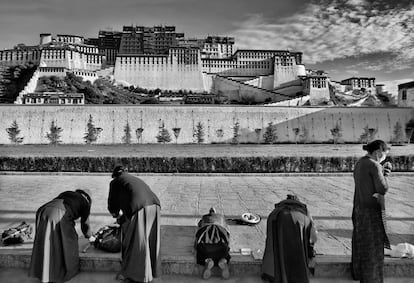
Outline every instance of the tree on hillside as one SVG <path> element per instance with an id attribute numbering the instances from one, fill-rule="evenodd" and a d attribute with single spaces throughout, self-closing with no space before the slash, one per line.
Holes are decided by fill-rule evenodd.
<path id="1" fill-rule="evenodd" d="M 127 123 L 124 128 L 124 136 L 122 138 L 123 143 L 127 144 L 131 144 L 131 129 L 128 122 Z"/>
<path id="2" fill-rule="evenodd" d="M 9 128 L 6 129 L 6 133 L 7 132 L 9 136 L 9 140 L 14 144 L 18 144 L 22 143 L 24 138 L 23 137 L 19 137 L 20 132 L 21 132 L 17 123 L 15 119 L 12 124 Z"/>
<path id="3" fill-rule="evenodd" d="M 277 138 L 277 132 L 275 127 L 272 122 L 269 122 L 267 128 L 266 126 L 265 132 L 263 136 L 264 140 L 264 143 L 269 144 L 273 144 L 276 142 Z"/>
<path id="4" fill-rule="evenodd" d="M 163 121 L 161 127 L 159 127 L 159 132 L 157 136 L 156 137 L 158 143 L 164 143 L 162 144 L 169 143 L 171 141 L 171 137 L 168 131 L 165 127 L 164 123 Z"/>
<path id="5" fill-rule="evenodd" d="M 55 145 L 61 143 L 61 134 L 63 130 L 63 129 L 59 127 L 55 124 L 55 120 L 51 122 L 50 131 L 46 136 L 49 141 L 50 144 Z"/>
<path id="6" fill-rule="evenodd" d="M 92 115 L 90 115 L 89 118 L 87 125 L 87 131 L 84 136 L 83 138 L 84 138 L 86 144 L 91 144 L 96 141 L 97 141 L 98 138 L 103 129 L 102 128 L 98 128 L 94 126 Z"/>

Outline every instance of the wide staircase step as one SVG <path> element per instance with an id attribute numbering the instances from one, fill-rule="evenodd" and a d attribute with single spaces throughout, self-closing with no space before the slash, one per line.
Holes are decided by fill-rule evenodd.
<path id="1" fill-rule="evenodd" d="M 196 264 L 195 254 L 193 250 L 194 237 L 197 227 L 193 223 L 195 219 L 191 218 L 172 219 L 167 216 L 162 218 L 161 233 L 161 247 L 162 275 L 185 275 L 198 276 L 202 270 L 200 266 Z M 239 230 L 233 230 L 232 235 L 233 242 L 231 253 L 230 274 L 240 276 L 261 276 L 261 266 L 262 252 L 255 250 L 255 244 L 248 246 L 245 242 L 255 241 L 249 233 L 243 232 L 243 227 L 247 231 L 251 226 L 241 226 Z M 88 247 L 88 243 L 84 236 L 79 236 L 79 250 L 82 272 L 116 272 L 120 270 L 120 253 L 106 253 L 91 246 L 85 251 L 85 247 Z M 315 278 L 350 278 L 350 255 L 317 255 L 315 259 Z M 28 269 L 30 262 L 33 239 L 23 244 L 12 246 L 0 246 L 0 269 L 7 268 L 13 268 Z M 385 277 L 414 277 L 414 260 L 405 259 L 385 258 Z M 92 225 L 94 231 L 108 223 L 113 219 L 107 215 L 95 216 Z M 248 255 L 241 255 L 239 246 L 251 247 L 252 253 Z M 34 217 L 26 218 L 15 217 L 16 222 L 24 220 L 34 226 Z M 213 275 L 218 276 L 220 270 L 213 270 Z M 78 225 L 76 225 L 78 234 L 82 235 Z M 175 225 L 167 225 L 173 221 Z"/>
<path id="2" fill-rule="evenodd" d="M 228 280 L 223 280 L 218 274 L 213 274 L 212 277 L 207 280 L 202 279 L 200 275 L 168 275 L 163 275 L 153 280 L 152 282 L 157 283 L 214 283 L 264 283 L 258 275 L 238 275 L 232 274 Z M 118 283 L 122 281 L 116 281 L 116 272 L 81 272 L 69 281 L 66 283 Z M 27 276 L 28 272 L 28 269 L 11 268 L 2 268 L 0 271 L 0 282 L 15 283 L 38 283 L 38 280 Z M 320 278 L 310 277 L 310 283 L 347 283 L 356 282 L 349 278 Z M 389 278 L 385 278 L 384 283 L 412 283 L 414 278 L 402 277 L 391 277 Z"/>

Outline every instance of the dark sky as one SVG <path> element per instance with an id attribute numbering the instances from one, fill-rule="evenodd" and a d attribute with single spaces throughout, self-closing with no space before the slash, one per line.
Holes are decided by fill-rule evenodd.
<path id="1" fill-rule="evenodd" d="M 377 77 L 377 83 L 386 83 L 394 93 L 396 84 L 414 79 L 414 1 L 405 0 L 243 0 L 9 0 L 0 0 L 0 49 L 11 48 L 18 43 L 37 44 L 39 40 L 39 34 L 44 32 L 81 35 L 87 37 L 95 37 L 100 29 L 112 28 L 120 31 L 123 25 L 135 24 L 149 26 L 161 24 L 175 25 L 180 32 L 184 32 L 187 37 L 202 37 L 206 35 L 228 35 L 236 37 L 236 47 L 256 49 L 286 49 L 304 52 L 304 62 L 308 68 L 325 69 L 333 80 L 341 80 L 353 76 L 362 76 Z"/>

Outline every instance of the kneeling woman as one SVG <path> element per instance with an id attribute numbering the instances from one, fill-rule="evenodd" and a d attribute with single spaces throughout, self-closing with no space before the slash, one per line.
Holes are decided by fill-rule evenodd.
<path id="1" fill-rule="evenodd" d="M 221 270 L 221 274 L 224 279 L 228 279 L 230 277 L 228 264 L 230 259 L 229 249 L 230 234 L 226 227 L 227 227 L 224 215 L 217 213 L 215 209 L 211 208 L 208 214 L 202 216 L 202 218 L 198 224 L 199 229 L 196 233 L 196 241 L 195 246 L 197 254 L 197 263 L 204 266 L 204 269 L 202 275 L 204 279 L 210 279 L 212 266 L 218 266 Z"/>
<path id="2" fill-rule="evenodd" d="M 152 281 L 154 277 L 158 277 L 160 265 L 159 251 L 160 245 L 160 202 L 157 196 L 153 193 L 148 185 L 140 179 L 125 172 L 122 166 L 116 166 L 112 175 L 113 179 L 110 184 L 110 189 L 108 199 L 108 209 L 112 216 L 121 219 L 122 243 L 122 259 L 121 270 L 119 274 L 121 278 L 125 278 L 127 282 L 135 281 L 144 282 L 148 282 Z M 120 217 L 122 211 L 122 217 Z"/>
<path id="3" fill-rule="evenodd" d="M 91 232 L 89 222 L 89 217 L 91 205 L 91 197 L 87 190 L 77 190 L 75 191 L 66 191 L 62 193 L 56 198 L 40 207 L 37 211 L 36 216 L 36 234 L 34 242 L 30 266 L 29 276 L 38 278 L 42 282 L 64 282 L 69 280 L 79 272 L 78 237 L 75 228 L 75 220 L 81 217 L 81 230 L 86 238 L 91 238 Z"/>

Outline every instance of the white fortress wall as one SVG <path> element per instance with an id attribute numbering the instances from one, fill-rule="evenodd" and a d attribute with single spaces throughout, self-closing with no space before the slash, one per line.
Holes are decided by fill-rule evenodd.
<path id="1" fill-rule="evenodd" d="M 35 50 L 6 50 L 0 51 L 0 64 L 8 66 L 18 65 L 22 65 L 28 62 L 31 62 L 35 64 L 39 64 L 41 55 L 41 50 L 37 49 L 33 49 Z"/>
<path id="2" fill-rule="evenodd" d="M 296 65 L 284 66 L 280 65 L 279 66 L 275 60 L 274 75 L 274 87 L 276 88 L 282 84 L 288 82 L 295 80 L 298 78 Z"/>
<path id="3" fill-rule="evenodd" d="M 278 88 L 272 91 L 279 93 L 282 93 L 289 96 L 294 97 L 300 93 L 302 93 L 301 95 L 304 95 L 302 92 L 303 88 L 301 85 L 289 85 L 291 86 L 287 86 L 279 88 Z"/>
<path id="4" fill-rule="evenodd" d="M 309 101 L 310 97 L 309 95 L 305 95 L 307 96 L 303 96 L 296 98 L 279 102 L 273 103 L 264 106 L 270 107 L 275 106 L 286 106 L 290 107 L 297 106 L 302 106 Z"/>
<path id="5" fill-rule="evenodd" d="M 240 126 L 240 141 L 257 142 L 257 137 L 254 129 L 264 129 L 270 121 L 275 125 L 278 138 L 278 142 L 295 142 L 294 128 L 306 129 L 308 133 L 307 142 L 328 142 L 332 137 L 330 130 L 337 125 L 341 127 L 342 140 L 349 142 L 358 142 L 365 126 L 378 130 L 376 137 L 389 142 L 394 138 L 394 130 L 397 122 L 404 126 L 410 118 L 414 118 L 414 108 L 348 108 L 326 107 L 286 107 L 222 106 L 129 106 L 119 105 L 97 106 L 54 106 L 38 105 L 34 106 L 24 105 L 1 105 L 0 110 L 0 144 L 10 144 L 6 130 L 16 120 L 21 131 L 20 136 L 24 138 L 24 143 L 31 144 L 48 143 L 46 136 L 53 119 L 63 129 L 62 136 L 63 143 L 73 143 L 84 144 L 83 137 L 87 130 L 86 125 L 91 114 L 95 126 L 103 129 L 97 143 L 102 144 L 121 143 L 126 123 L 130 125 L 134 143 L 138 142 L 135 134 L 136 128 L 143 128 L 141 143 L 156 143 L 159 126 L 163 123 L 174 141 L 172 128 L 179 127 L 181 132 L 177 143 L 193 143 L 193 129 L 198 122 L 202 123 L 205 133 L 206 143 L 217 142 L 230 142 L 233 136 L 233 127 L 237 121 Z M 217 130 L 222 130 L 224 137 L 217 136 Z"/>
<path id="6" fill-rule="evenodd" d="M 214 79 L 216 76 L 216 74 L 210 74 L 203 72 L 202 73 L 203 85 L 204 91 L 208 92 L 209 93 L 213 93 L 213 83 Z"/>
<path id="7" fill-rule="evenodd" d="M 274 76 L 272 75 L 261 75 L 257 77 L 249 80 L 244 81 L 245 84 L 247 84 L 260 88 L 271 91 L 273 90 Z"/>
<path id="8" fill-rule="evenodd" d="M 84 81 L 91 81 L 89 82 L 94 83 L 97 78 L 98 80 L 98 76 L 95 72 L 86 70 L 72 70 L 69 72 L 71 72 L 75 75 L 83 78 Z"/>
<path id="9" fill-rule="evenodd" d="M 274 75 L 272 74 L 270 75 L 259 76 L 259 87 L 268 90 L 273 90 L 274 88 Z"/>
<path id="10" fill-rule="evenodd" d="M 71 68 L 71 56 L 70 51 L 62 49 L 56 50 L 58 49 L 43 49 L 40 61 L 40 65 L 43 67 L 56 67 Z"/>
<path id="11" fill-rule="evenodd" d="M 67 70 L 66 68 L 62 67 L 39 67 L 39 73 L 40 71 L 39 77 L 57 76 L 61 78 L 63 78 L 66 76 Z"/>
<path id="12" fill-rule="evenodd" d="M 256 77 L 256 78 L 245 81 L 243 82 L 246 84 L 257 87 L 261 87 L 258 85 L 260 85 L 260 81 L 259 77 Z"/>
<path id="13" fill-rule="evenodd" d="M 315 88 L 311 88 L 310 91 L 309 96 L 310 94 L 310 101 L 311 105 L 317 105 L 323 102 L 325 102 L 329 101 L 329 99 L 330 93 L 328 88 L 323 88 L 319 89 Z"/>
<path id="14" fill-rule="evenodd" d="M 159 88 L 165 90 L 191 90 L 196 92 L 200 92 L 204 91 L 204 83 L 200 64 L 185 64 L 177 63 L 165 56 L 151 56 L 139 56 L 134 57 L 128 56 L 118 56 L 116 60 L 114 75 L 115 80 L 125 81 L 136 86 L 149 89 Z"/>

